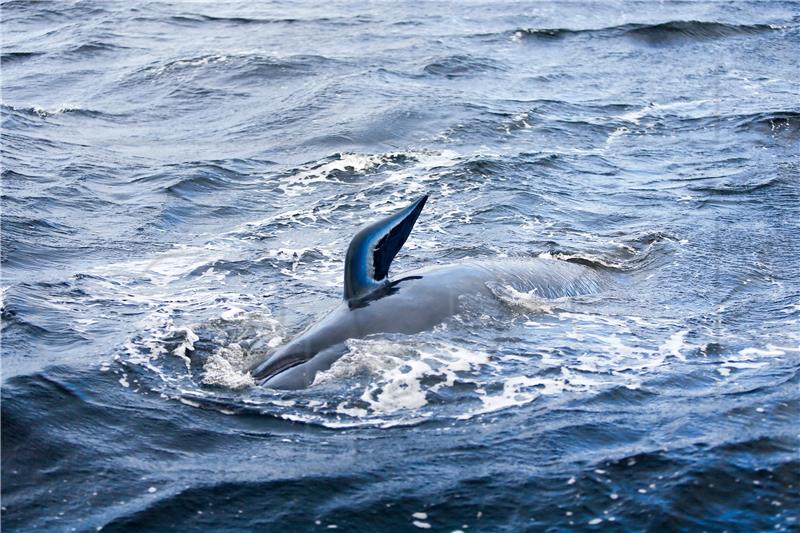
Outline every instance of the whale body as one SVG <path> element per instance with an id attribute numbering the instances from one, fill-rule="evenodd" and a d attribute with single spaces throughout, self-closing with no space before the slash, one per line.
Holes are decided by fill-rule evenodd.
<path id="1" fill-rule="evenodd" d="M 313 383 L 317 373 L 328 368 L 347 351 L 345 341 L 382 333 L 412 334 L 431 329 L 462 310 L 469 296 L 493 296 L 492 288 L 498 285 L 511 287 L 517 291 L 532 292 L 538 297 L 549 299 L 594 293 L 601 289 L 606 279 L 601 273 L 587 266 L 549 258 L 515 259 L 496 261 L 474 261 L 438 266 L 406 272 L 395 281 L 388 280 L 389 264 L 406 240 L 428 197 L 424 196 L 402 211 L 364 228 L 354 238 L 348 250 L 345 267 L 344 301 L 321 320 L 251 368 L 251 373 L 258 382 L 268 387 L 282 389 L 306 388 Z"/>

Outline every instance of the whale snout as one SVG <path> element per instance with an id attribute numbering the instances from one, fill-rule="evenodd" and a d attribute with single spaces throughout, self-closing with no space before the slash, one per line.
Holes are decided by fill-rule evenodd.
<path id="1" fill-rule="evenodd" d="M 308 387 L 314 380 L 317 372 L 328 369 L 332 364 L 336 360 L 347 351 L 345 344 L 340 342 L 327 346 L 318 347 L 307 342 L 289 344 L 275 352 L 261 363 L 251 368 L 250 373 L 260 385 L 277 389 L 299 389 Z"/>
<path id="2" fill-rule="evenodd" d="M 271 356 L 267 358 L 259 364 L 250 369 L 250 373 L 256 380 L 262 383 L 283 372 L 289 369 L 305 362 L 309 359 L 309 355 L 303 352 L 291 351 L 277 351 Z"/>

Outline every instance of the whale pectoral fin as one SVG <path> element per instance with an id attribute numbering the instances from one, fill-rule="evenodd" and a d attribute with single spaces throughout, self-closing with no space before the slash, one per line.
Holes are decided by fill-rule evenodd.
<path id="1" fill-rule="evenodd" d="M 428 198 L 426 194 L 399 212 L 367 226 L 358 232 L 352 240 L 347 251 L 344 282 L 344 299 L 348 300 L 362 296 L 380 286 L 386 279 L 392 261 L 407 239 Z"/>

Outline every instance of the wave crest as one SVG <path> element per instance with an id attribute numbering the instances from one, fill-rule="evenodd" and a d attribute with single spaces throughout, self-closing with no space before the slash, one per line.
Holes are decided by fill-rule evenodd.
<path id="1" fill-rule="evenodd" d="M 684 41 L 699 41 L 757 34 L 776 31 L 783 28 L 779 26 L 768 24 L 733 24 L 718 22 L 692 20 L 688 21 L 677 20 L 654 24 L 633 23 L 594 29 L 544 28 L 530 28 L 518 29 L 512 32 L 512 39 L 516 41 L 531 40 L 547 41 L 579 36 L 584 36 L 606 38 L 627 37 L 653 45 L 671 44 Z"/>

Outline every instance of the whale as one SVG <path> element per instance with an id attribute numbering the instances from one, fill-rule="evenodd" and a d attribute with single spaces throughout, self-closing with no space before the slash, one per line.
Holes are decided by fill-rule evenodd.
<path id="1" fill-rule="evenodd" d="M 338 359 L 348 351 L 346 341 L 381 334 L 414 334 L 431 329 L 463 311 L 477 297 L 496 297 L 496 287 L 509 287 L 546 300 L 596 293 L 608 282 L 602 272 L 587 265 L 546 257 L 493 260 L 474 260 L 413 270 L 389 278 L 389 266 L 406 241 L 428 199 L 426 194 L 397 212 L 360 229 L 352 239 L 345 255 L 343 301 L 320 320 L 252 366 L 249 371 L 256 383 L 274 389 L 302 389 L 313 385 L 318 373 L 328 369 Z"/>

